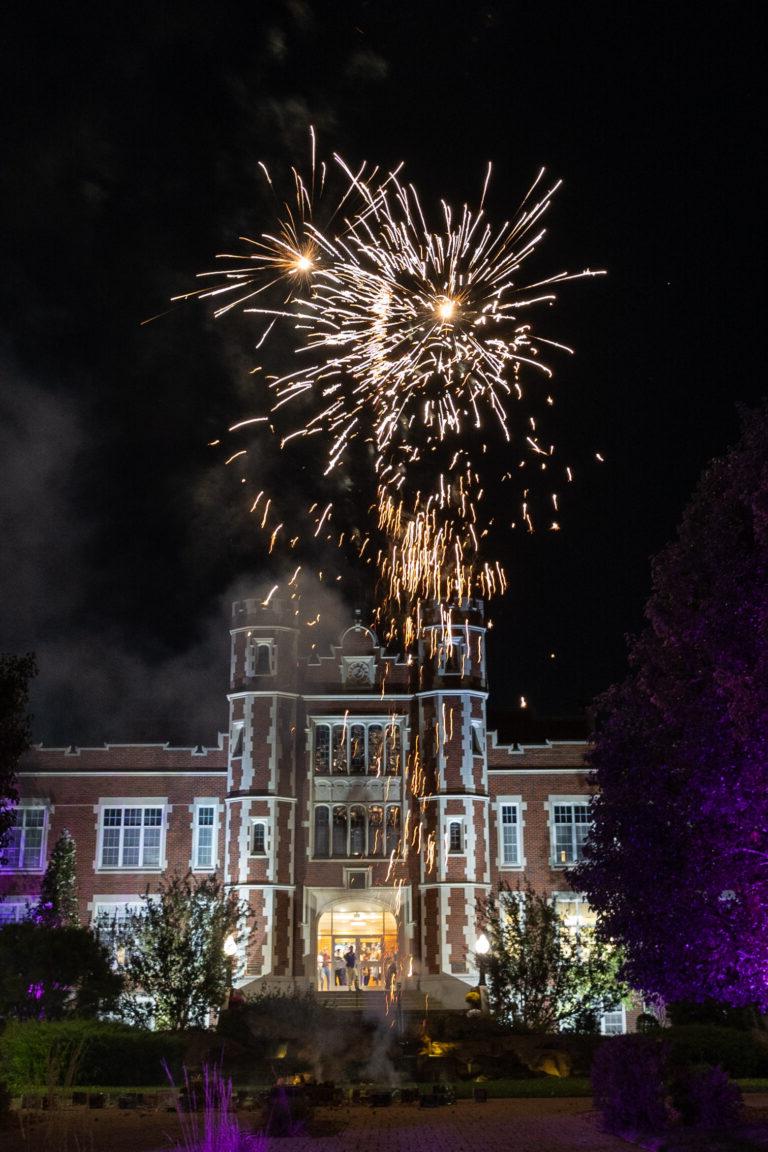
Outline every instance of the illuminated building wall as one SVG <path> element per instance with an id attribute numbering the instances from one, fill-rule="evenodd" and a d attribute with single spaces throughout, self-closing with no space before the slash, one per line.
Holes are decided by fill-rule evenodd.
<path id="1" fill-rule="evenodd" d="M 253 599 L 233 604 L 228 730 L 213 748 L 182 749 L 159 744 L 60 749 L 33 748 L 22 764 L 19 780 L 21 800 L 6 867 L 0 871 L 0 919 L 20 918 L 35 897 L 50 849 L 64 827 L 76 838 L 82 922 L 119 914 L 167 872 L 217 873 L 236 890 L 252 911 L 242 983 L 322 982 L 317 954 L 351 940 L 366 958 L 367 987 L 381 987 L 393 964 L 404 987 L 430 993 L 433 1002 L 464 1008 L 463 995 L 475 981 L 476 902 L 502 879 L 513 885 L 527 877 L 539 891 L 569 893 L 563 870 L 577 858 L 586 833 L 588 796 L 583 743 L 567 742 L 524 747 L 500 744 L 486 724 L 486 637 L 481 602 L 467 602 L 453 609 L 449 621 L 437 608 L 423 607 L 417 651 L 408 660 L 385 654 L 371 630 L 353 623 L 325 656 L 305 656 L 294 618 L 280 603 Z"/>

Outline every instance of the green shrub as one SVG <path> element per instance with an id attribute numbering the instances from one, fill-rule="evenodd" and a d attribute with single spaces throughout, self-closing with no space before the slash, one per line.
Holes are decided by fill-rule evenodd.
<path id="1" fill-rule="evenodd" d="M 753 1006 L 735 1008 L 721 1002 L 710 1000 L 701 1002 L 679 1001 L 666 1005 L 666 1014 L 673 1027 L 695 1024 L 708 1024 L 748 1031 L 760 1026 L 761 1017 Z"/>
<path id="2" fill-rule="evenodd" d="M 46 1022 L 41 1021 L 9 1022 L 0 1037 L 0 1062 L 9 1088 L 14 1095 L 30 1088 L 49 1088 L 85 1084 L 92 1086 L 132 1086 L 164 1083 L 163 1060 L 175 1071 L 180 1067 L 184 1036 L 149 1032 L 114 1023 L 73 1019 L 64 1021 Z"/>
<path id="3" fill-rule="evenodd" d="M 759 1033 L 750 1033 L 733 1028 L 707 1024 L 690 1024 L 665 1029 L 662 1034 L 670 1049 L 670 1063 L 673 1068 L 702 1065 L 721 1066 L 731 1077 L 754 1077 L 768 1075 L 768 1045 Z"/>

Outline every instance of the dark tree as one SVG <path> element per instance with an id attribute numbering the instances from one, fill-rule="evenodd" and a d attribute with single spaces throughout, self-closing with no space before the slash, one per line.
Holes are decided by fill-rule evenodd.
<path id="1" fill-rule="evenodd" d="M 597 701 L 597 728 L 591 762 L 599 794 L 594 803 L 594 830 L 584 859 L 571 877 L 600 915 L 601 932 L 624 943 L 628 976 L 635 986 L 671 1001 L 715 999 L 737 1007 L 753 1003 L 768 1009 L 768 719 L 768 406 L 743 415 L 740 441 L 704 473 L 685 512 L 677 537 L 655 560 L 644 631 L 630 645 L 630 675 Z"/>
<path id="2" fill-rule="evenodd" d="M 14 806 L 17 800 L 15 777 L 18 760 L 29 747 L 30 737 L 28 710 L 28 696 L 29 682 L 36 673 L 34 657 L 29 654 L 25 656 L 0 655 L 0 861 L 2 861 L 3 849 L 7 841 L 8 833 L 14 822 Z"/>
<path id="3" fill-rule="evenodd" d="M 57 1019 L 70 1015 L 91 1016 L 115 1006 L 122 987 L 122 978 L 113 970 L 109 952 L 89 929 L 77 927 L 50 927 L 31 921 L 7 925 L 0 930 L 0 1017 L 20 1019 Z"/>
<path id="4" fill-rule="evenodd" d="M 500 1020 L 521 1032 L 597 1031 L 600 1016 L 620 1002 L 630 990 L 618 978 L 620 961 L 617 951 L 596 938 L 591 926 L 571 927 L 564 922 L 555 902 L 528 887 L 515 890 L 503 885 L 496 894 L 481 902 L 479 911 L 489 936 L 491 948 L 486 961 L 491 1007 Z"/>
<path id="5" fill-rule="evenodd" d="M 133 1022 L 175 1031 L 194 1026 L 204 1026 L 209 1012 L 224 1005 L 231 980 L 233 961 L 225 955 L 224 944 L 227 936 L 236 934 L 245 912 L 234 893 L 225 891 L 215 876 L 197 880 L 188 874 L 162 882 L 157 893 L 146 892 L 141 899 L 141 907 L 128 917 L 117 933 L 117 945 L 124 954 L 123 962 L 127 985 L 123 1012 Z"/>
<path id="6" fill-rule="evenodd" d="M 48 926 L 78 926 L 79 916 L 76 874 L 76 844 L 69 831 L 64 830 L 55 843 L 42 881 L 39 900 L 34 913 L 35 919 Z"/>

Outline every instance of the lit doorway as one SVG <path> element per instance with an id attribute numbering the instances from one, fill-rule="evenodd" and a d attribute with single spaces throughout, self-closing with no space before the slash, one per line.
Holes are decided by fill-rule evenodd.
<path id="1" fill-rule="evenodd" d="M 317 989 L 343 992 L 358 988 L 363 992 L 388 989 L 399 979 L 398 939 L 396 919 L 392 913 L 379 904 L 359 901 L 342 901 L 325 911 L 318 920 L 317 948 Z M 354 952 L 354 966 L 347 964 L 345 957 L 351 947 Z"/>

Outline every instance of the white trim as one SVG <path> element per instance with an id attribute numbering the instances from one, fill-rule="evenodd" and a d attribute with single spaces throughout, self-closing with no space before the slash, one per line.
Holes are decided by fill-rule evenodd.
<path id="1" fill-rule="evenodd" d="M 94 871 L 101 874 L 109 873 L 116 874 L 155 873 L 162 872 L 167 868 L 166 850 L 167 828 L 172 807 L 166 796 L 132 797 L 100 797 L 96 806 L 97 822 Z M 136 826 L 140 829 L 139 842 L 139 861 L 134 865 L 103 863 L 104 853 L 105 813 L 107 809 L 115 809 L 123 811 L 127 809 L 138 809 L 143 811 L 150 808 L 160 810 L 160 824 L 148 827 L 159 827 L 158 864 L 144 865 L 141 859 L 144 847 L 144 822 Z M 121 824 L 113 826 L 120 829 L 117 848 L 119 861 L 123 858 L 125 848 L 123 832 L 126 826 L 121 817 Z"/>
<path id="2" fill-rule="evenodd" d="M 190 870 L 194 872 L 216 872 L 218 865 L 218 838 L 220 815 L 220 800 L 215 797 L 195 797 L 190 808 L 192 820 L 191 829 L 192 852 L 190 862 Z M 198 820 L 199 811 L 204 808 L 213 808 L 213 821 L 211 826 L 211 863 L 207 865 L 202 865 L 198 863 L 199 849 L 199 836 L 200 826 Z"/>
<path id="3" fill-rule="evenodd" d="M 34 908 L 38 901 L 39 897 L 31 895 L 7 894 L 0 901 L 0 927 L 15 923 L 19 923 L 26 919 L 29 912 Z M 10 908 L 18 910 L 20 914 L 5 918 L 2 914 L 4 909 Z"/>
<path id="4" fill-rule="evenodd" d="M 306 702 L 317 702 L 332 701 L 338 703 L 341 696 L 346 703 L 346 701 L 371 704 L 373 700 L 383 703 L 388 701 L 399 702 L 412 702 L 414 698 L 414 693 L 402 694 L 383 694 L 377 693 L 372 696 L 370 691 L 364 695 L 344 693 L 341 689 L 331 694 L 301 694 L 301 699 Z M 405 717 L 405 712 L 397 714 Z"/>
<path id="5" fill-rule="evenodd" d="M 452 814 L 444 816 L 445 822 L 444 842 L 445 848 L 446 865 L 449 858 L 454 857 L 467 857 L 467 814 L 462 815 Z M 451 829 L 453 825 L 458 825 L 460 832 L 459 834 L 460 844 L 459 848 L 451 848 Z"/>
<path id="6" fill-rule="evenodd" d="M 224 805 L 237 804 L 242 804 L 254 800 L 272 801 L 274 800 L 295 805 L 299 802 L 296 797 L 292 797 L 277 795 L 270 792 L 256 792 L 250 790 L 241 795 L 227 796 L 224 799 Z"/>
<path id="7" fill-rule="evenodd" d="M 273 821 L 270 816 L 249 816 L 248 853 L 249 859 L 264 860 L 270 860 L 271 854 L 272 826 Z M 258 852 L 254 851 L 254 840 L 255 828 L 259 825 L 263 830 L 264 850 Z"/>
<path id="8" fill-rule="evenodd" d="M 500 773 L 517 776 L 524 775 L 546 775 L 550 776 L 561 775 L 575 775 L 588 776 L 591 770 L 587 765 L 577 768 L 557 767 L 548 767 L 522 768 L 502 766 L 495 766 L 488 764 L 488 773 Z M 590 799 L 594 793 L 585 794 Z"/>
<path id="9" fill-rule="evenodd" d="M 524 812 L 527 806 L 524 802 L 521 795 L 502 795 L 495 798 L 495 809 L 497 829 L 497 857 L 499 870 L 510 871 L 522 871 L 527 863 L 524 855 L 523 844 Z M 509 863 L 504 861 L 504 828 L 502 820 L 502 806 L 512 806 L 516 811 L 516 819 L 515 823 L 518 859 L 516 863 Z"/>
<path id="10" fill-rule="evenodd" d="M 8 860 L 4 863 L 0 863 L 0 875 L 19 874 L 39 875 L 45 872 L 46 867 L 50 818 L 53 808 L 51 802 L 31 797 L 24 797 L 10 808 L 15 822 L 10 826 L 6 842 L 0 850 L 0 857 L 7 857 L 11 847 L 10 840 L 12 829 L 19 826 L 15 823 L 17 815 L 26 812 L 41 811 L 43 815 L 42 824 L 38 826 L 41 833 L 37 863 L 32 866 L 24 866 L 23 859 L 26 848 L 26 826 L 22 820 L 19 842 L 18 863 L 14 864 Z"/>
<path id="11" fill-rule="evenodd" d="M 230 702 L 238 699 L 272 697 L 294 700 L 305 699 L 300 693 L 291 693 L 284 691 L 271 689 L 269 690 L 240 690 L 228 693 L 226 698 Z"/>
<path id="12" fill-rule="evenodd" d="M 129 768 L 117 771 L 106 771 L 94 766 L 93 770 L 81 771 L 71 771 L 67 769 L 55 770 L 55 769 L 27 771 L 21 771 L 16 774 L 18 778 L 25 777 L 35 778 L 45 776 L 87 777 L 97 775 L 101 777 L 120 777 L 126 779 L 141 777 L 153 778 L 158 776 L 167 777 L 188 777 L 227 776 L 227 769 L 205 770 L 194 768 L 183 771 L 168 771 L 160 767 L 154 770 L 141 770 L 137 771 Z M 78 807 L 77 803 L 63 806 Z"/>
<path id="13" fill-rule="evenodd" d="M 626 1008 L 624 1004 L 619 1004 L 618 1006 L 603 1013 L 600 1018 L 600 1031 L 601 1035 L 614 1035 L 625 1034 L 627 1031 L 626 1012 Z M 611 1015 L 621 1015 L 620 1031 L 613 1029 L 608 1032 L 606 1018 Z"/>
<path id="14" fill-rule="evenodd" d="M 572 858 L 563 860 L 557 858 L 556 825 L 554 817 L 554 810 L 556 806 L 569 806 L 589 809 L 593 798 L 593 794 L 588 795 L 580 794 L 551 794 L 544 803 L 544 808 L 547 813 L 547 824 L 549 831 L 550 857 L 549 863 L 551 868 L 557 870 L 567 869 L 579 861 L 580 855 L 576 848 L 575 830 L 572 834 L 570 847 L 567 851 L 572 853 Z M 586 826 L 589 831 L 592 821 L 578 821 L 574 820 L 567 826 L 574 830 L 578 826 Z"/>

